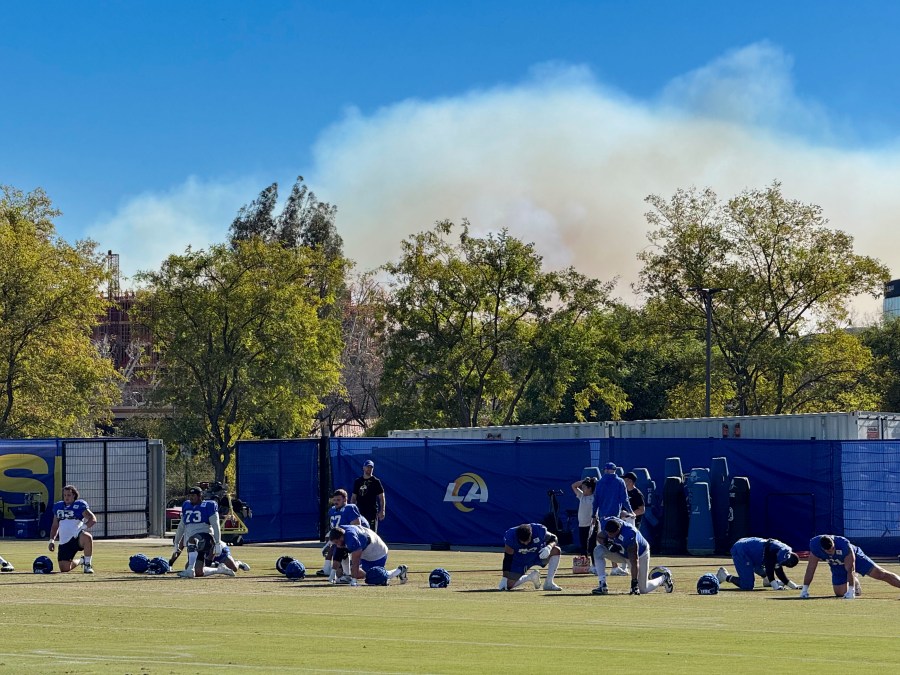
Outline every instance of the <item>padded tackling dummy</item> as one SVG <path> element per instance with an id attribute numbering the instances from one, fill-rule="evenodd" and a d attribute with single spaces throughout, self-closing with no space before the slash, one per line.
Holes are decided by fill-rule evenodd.
<path id="1" fill-rule="evenodd" d="M 48 556 L 43 555 L 36 558 L 33 563 L 33 573 L 38 574 L 49 574 L 53 572 L 54 567 L 53 562 Z"/>
<path id="2" fill-rule="evenodd" d="M 649 500 L 650 494 L 650 486 L 651 480 L 649 470 L 643 467 L 639 467 L 631 470 L 636 476 L 635 486 L 640 490 L 644 497 L 645 503 Z"/>
<path id="3" fill-rule="evenodd" d="M 686 487 L 689 510 L 689 523 L 687 541 L 687 551 L 692 555 L 712 555 L 715 549 L 710 497 L 708 484 L 704 482 L 689 483 Z"/>
<path id="4" fill-rule="evenodd" d="M 715 457 L 711 459 L 710 472 L 710 494 L 715 542 L 715 553 L 720 554 L 725 554 L 729 552 L 728 539 L 728 513 L 730 480 L 727 461 L 727 457 Z"/>
<path id="5" fill-rule="evenodd" d="M 709 484 L 710 476 L 710 469 L 703 467 L 691 468 L 691 470 L 686 476 L 686 484 L 702 482 Z"/>
<path id="6" fill-rule="evenodd" d="M 679 457 L 671 457 L 665 459 L 664 470 L 664 475 L 667 477 L 672 476 L 676 476 L 683 480 L 684 475 L 683 473 L 681 461 Z"/>
<path id="7" fill-rule="evenodd" d="M 150 559 L 145 555 L 141 553 L 133 555 L 129 558 L 129 569 L 133 572 L 140 574 L 142 574 L 146 572 L 149 566 Z"/>
<path id="8" fill-rule="evenodd" d="M 429 586 L 432 588 L 445 588 L 449 586 L 451 579 L 450 574 L 445 568 L 437 568 L 432 571 L 429 576 Z"/>
<path id="9" fill-rule="evenodd" d="M 673 475 L 666 478 L 664 489 L 662 528 L 662 533 L 660 541 L 661 553 L 669 555 L 678 555 L 686 553 L 686 545 L 688 525 L 688 510 L 684 487 L 680 476 Z"/>
<path id="10" fill-rule="evenodd" d="M 715 595 L 718 593 L 720 586 L 718 579 L 715 574 L 707 573 L 699 577 L 697 584 L 697 592 L 701 595 Z"/>
<path id="11" fill-rule="evenodd" d="M 748 477 L 732 477 L 729 492 L 729 512 L 728 545 L 729 549 L 739 539 L 750 536 L 750 486 Z"/>

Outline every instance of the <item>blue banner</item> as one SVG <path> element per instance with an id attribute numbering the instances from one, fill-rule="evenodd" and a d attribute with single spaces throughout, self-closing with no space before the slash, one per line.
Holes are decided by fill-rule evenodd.
<path id="1" fill-rule="evenodd" d="M 237 443 L 237 494 L 250 508 L 253 514 L 246 524 L 249 531 L 243 540 L 254 542 L 318 539 L 320 511 L 319 496 L 319 477 L 316 440 L 244 441 Z"/>
<path id="2" fill-rule="evenodd" d="M 384 484 L 388 514 L 378 530 L 388 541 L 421 544 L 447 542 L 457 545 L 478 545 L 501 546 L 504 530 L 525 522 L 542 522 L 550 510 L 549 490 L 558 489 L 571 496 L 570 487 L 590 460 L 590 444 L 584 440 L 450 442 L 419 439 L 335 439 L 331 443 L 333 487 L 342 487 L 351 493 L 354 480 L 361 475 L 363 462 L 371 458 L 375 463 L 375 474 Z M 565 522 L 565 508 L 560 514 Z"/>
<path id="3" fill-rule="evenodd" d="M 42 526 L 47 529 L 48 508 L 54 500 L 62 485 L 57 485 L 60 469 L 60 444 L 56 439 L 48 440 L 0 440 L 0 532 L 0 536 L 14 536 L 16 532 L 15 519 L 31 521 L 43 518 Z M 29 528 L 29 536 L 38 536 L 39 527 Z"/>

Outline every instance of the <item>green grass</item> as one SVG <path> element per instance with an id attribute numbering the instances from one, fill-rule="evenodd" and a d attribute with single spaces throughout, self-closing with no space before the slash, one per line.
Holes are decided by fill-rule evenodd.
<path id="1" fill-rule="evenodd" d="M 212 672 L 543 673 L 564 670 L 689 673 L 813 672 L 817 671 L 900 672 L 900 590 L 864 577 L 862 598 L 850 602 L 832 598 L 827 570 L 819 570 L 810 601 L 799 601 L 797 591 L 725 591 L 714 597 L 697 596 L 694 585 L 702 572 L 715 571 L 724 559 L 656 558 L 652 564 L 667 564 L 675 573 L 676 591 L 637 597 L 627 595 L 628 578 L 610 577 L 611 596 L 590 596 L 595 577 L 571 574 L 571 557 L 566 555 L 558 581 L 564 590 L 555 594 L 532 590 L 497 592 L 499 552 L 438 552 L 394 549 L 390 562 L 410 565 L 410 583 L 385 587 L 334 587 L 313 577 L 300 582 L 288 582 L 274 570 L 274 560 L 283 553 L 298 557 L 313 572 L 322 561 L 317 547 L 284 545 L 246 546 L 233 549 L 253 570 L 233 578 L 186 579 L 134 575 L 127 570 L 127 556 L 136 552 L 167 557 L 171 548 L 160 541 L 98 542 L 94 558 L 95 576 L 77 573 L 42 576 L 30 574 L 31 561 L 45 551 L 45 543 L 0 539 L 0 554 L 17 566 L 18 572 L 0 575 L 0 673 L 208 673 Z M 427 573 L 439 565 L 452 571 L 449 589 L 428 589 Z M 790 575 L 801 582 L 805 562 Z"/>

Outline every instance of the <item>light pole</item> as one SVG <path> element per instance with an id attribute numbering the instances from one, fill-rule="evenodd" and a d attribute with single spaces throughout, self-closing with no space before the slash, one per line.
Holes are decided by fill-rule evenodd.
<path id="1" fill-rule="evenodd" d="M 711 339 L 712 317 L 712 306 L 713 294 L 731 289 L 727 288 L 719 288 L 715 287 L 711 288 L 692 287 L 687 290 L 697 292 L 702 299 L 704 303 L 706 318 L 706 355 L 705 410 L 705 416 L 710 418 L 711 373 Z"/>

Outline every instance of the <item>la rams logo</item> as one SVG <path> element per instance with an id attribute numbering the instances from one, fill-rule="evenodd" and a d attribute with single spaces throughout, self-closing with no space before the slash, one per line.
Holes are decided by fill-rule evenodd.
<path id="1" fill-rule="evenodd" d="M 453 482 L 448 484 L 443 501 L 452 503 L 458 509 L 463 512 L 469 512 L 473 510 L 474 506 L 467 506 L 466 504 L 473 501 L 488 502 L 488 489 L 484 481 L 479 475 L 472 473 L 464 473 Z"/>

